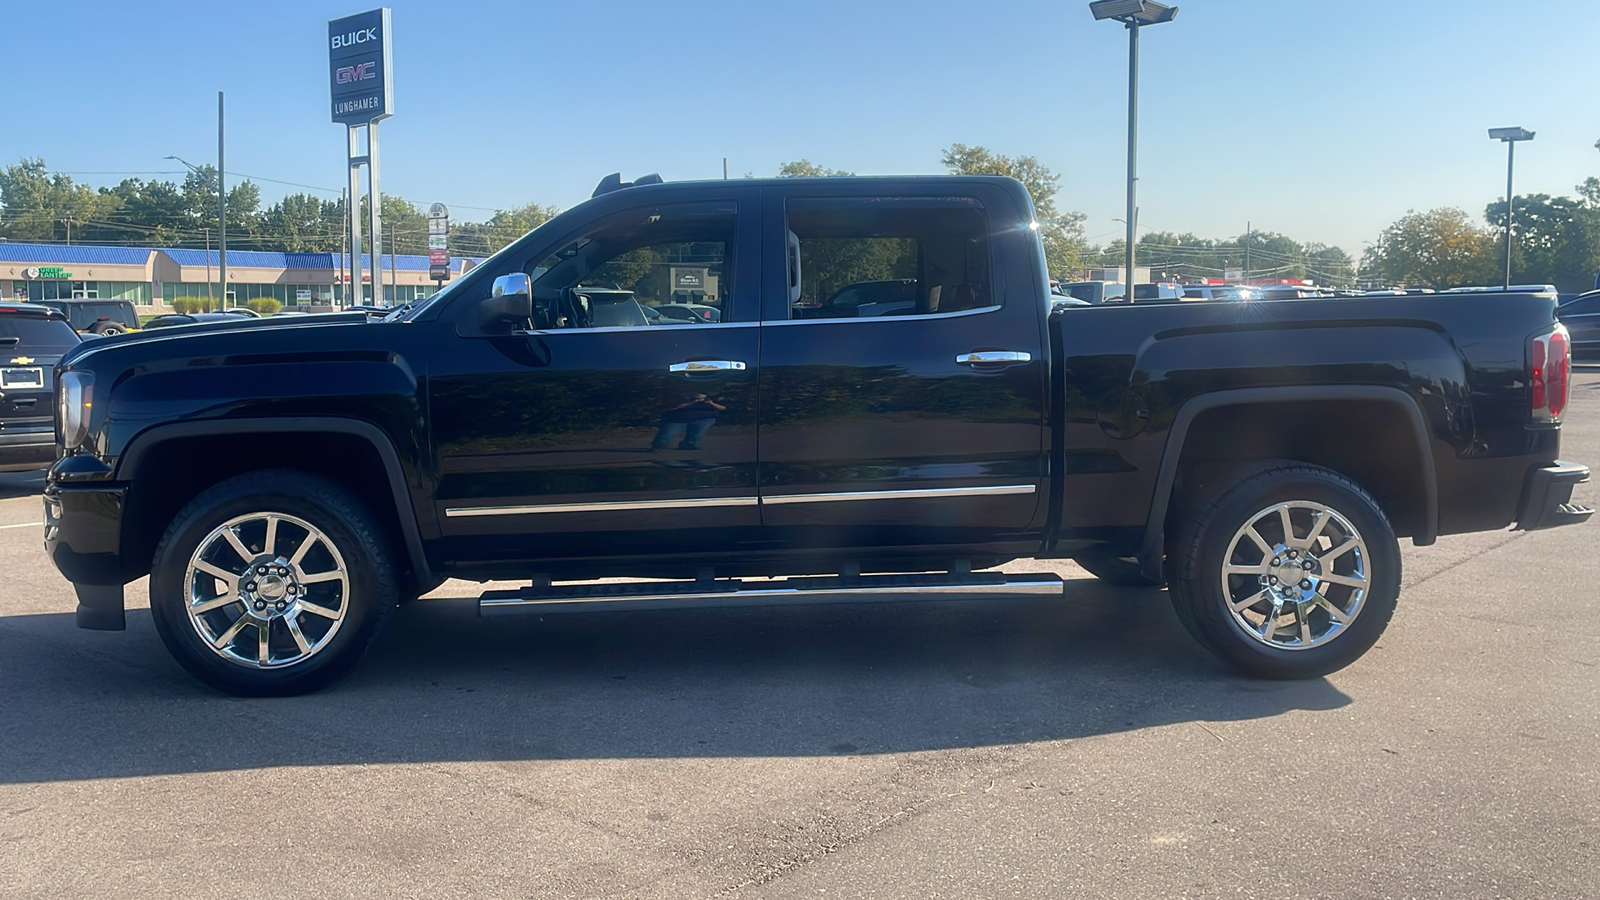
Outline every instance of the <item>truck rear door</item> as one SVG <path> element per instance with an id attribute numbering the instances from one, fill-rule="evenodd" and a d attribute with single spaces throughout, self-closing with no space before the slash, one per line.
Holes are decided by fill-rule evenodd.
<path id="1" fill-rule="evenodd" d="M 1037 541 L 1047 447 L 1044 282 L 1027 210 L 998 185 L 973 182 L 929 183 L 920 194 L 863 180 L 860 185 L 805 181 L 766 190 L 759 404 L 759 470 L 764 533 L 783 548 L 949 547 Z"/>

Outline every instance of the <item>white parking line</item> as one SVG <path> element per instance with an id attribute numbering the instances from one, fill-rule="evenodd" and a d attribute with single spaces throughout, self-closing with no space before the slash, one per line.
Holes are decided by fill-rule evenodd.
<path id="1" fill-rule="evenodd" d="M 24 523 L 4 525 L 0 525 L 0 530 L 25 527 L 39 527 L 43 524 L 40 522 L 32 522 L 30 523 Z"/>

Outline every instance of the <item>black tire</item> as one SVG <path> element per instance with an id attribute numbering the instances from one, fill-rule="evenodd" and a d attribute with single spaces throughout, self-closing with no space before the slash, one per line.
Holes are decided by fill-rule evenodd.
<path id="1" fill-rule="evenodd" d="M 150 582 L 152 615 L 161 639 L 179 663 L 194 676 L 218 690 L 241 696 L 288 696 L 323 688 L 349 671 L 396 606 L 399 597 L 391 551 L 374 516 L 356 496 L 327 479 L 294 470 L 282 469 L 248 473 L 215 485 L 195 498 L 174 518 L 155 551 Z M 277 617 L 266 623 L 266 666 L 223 655 L 262 635 L 257 620 L 274 612 L 252 613 L 250 608 L 277 599 Z M 218 602 L 230 596 L 236 600 L 192 618 L 189 613 L 192 592 L 205 583 Z M 190 562 L 203 550 L 199 560 L 237 575 L 236 581 L 190 579 Z M 251 562 L 234 550 L 220 528 L 240 518 L 235 535 L 246 550 L 259 555 Z M 200 635 L 203 628 L 224 638 L 227 622 L 245 622 L 232 628 L 236 636 L 217 651 Z M 271 555 L 266 546 L 266 515 L 278 518 Z M 275 571 L 270 560 L 274 554 L 281 565 Z"/>
<path id="2" fill-rule="evenodd" d="M 1348 666 L 1373 646 L 1382 634 L 1395 609 L 1402 573 L 1398 541 L 1380 507 L 1360 486 L 1336 472 L 1305 464 L 1278 462 L 1240 473 L 1232 483 L 1195 506 L 1169 548 L 1169 591 L 1179 619 L 1201 644 L 1245 674 L 1274 679 L 1317 678 Z M 1290 509 L 1292 542 L 1282 543 L 1281 520 L 1263 518 L 1286 502 L 1302 504 Z M 1295 548 L 1302 527 L 1308 534 L 1322 515 L 1324 532 L 1312 545 Z M 1252 567 L 1258 554 L 1260 573 L 1232 574 L 1224 589 L 1223 566 Z M 1270 553 L 1249 539 L 1244 527 L 1258 522 L 1268 533 L 1255 532 L 1271 546 Z M 1366 580 L 1362 594 L 1353 586 L 1322 581 L 1321 577 Z M 1255 595 L 1265 599 L 1241 609 L 1236 620 L 1231 604 Z M 1360 541 L 1341 553 L 1332 552 L 1349 541 L 1347 525 Z M 1291 593 L 1287 606 L 1274 605 L 1281 592 Z M 1347 624 L 1339 624 L 1332 610 L 1351 616 Z M 1270 573 L 1292 573 L 1297 583 Z"/>
<path id="3" fill-rule="evenodd" d="M 1133 587 L 1157 587 L 1165 583 L 1163 579 L 1153 579 L 1144 575 L 1138 560 L 1128 557 L 1118 557 L 1105 553 L 1093 553 L 1073 558 L 1074 562 L 1100 580 L 1114 585 Z"/>
<path id="4" fill-rule="evenodd" d="M 126 333 L 126 329 L 119 324 L 111 323 L 102 323 L 90 329 L 94 333 L 103 336 L 113 335 Z"/>

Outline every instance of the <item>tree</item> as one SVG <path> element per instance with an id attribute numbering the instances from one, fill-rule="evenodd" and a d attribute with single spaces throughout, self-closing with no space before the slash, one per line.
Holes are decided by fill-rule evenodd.
<path id="1" fill-rule="evenodd" d="M 779 177 L 795 178 L 800 177 L 830 177 L 853 176 L 857 173 L 841 170 L 830 170 L 804 159 L 796 161 L 783 163 L 779 168 L 778 173 Z"/>
<path id="2" fill-rule="evenodd" d="M 114 187 L 100 189 L 101 194 L 111 198 L 114 206 L 106 215 L 108 220 L 90 225 L 84 229 L 84 240 L 105 243 L 171 245 L 181 240 L 187 217 L 184 198 L 175 184 L 169 181 L 146 182 L 138 178 L 127 178 Z"/>
<path id="3" fill-rule="evenodd" d="M 1538 194 L 1517 197 L 1512 252 L 1512 280 L 1521 283 L 1553 283 L 1562 291 L 1578 292 L 1591 288 L 1600 267 L 1600 205 L 1595 202 L 1600 185 L 1592 178 L 1577 187 L 1579 199 Z M 1504 200 L 1498 200 L 1486 206 L 1485 219 L 1501 232 L 1496 241 L 1497 248 L 1502 247 L 1507 208 Z M 1497 265 L 1504 265 L 1504 249 L 1496 249 Z"/>
<path id="4" fill-rule="evenodd" d="M 344 225 L 343 200 L 324 200 L 306 193 L 287 194 L 262 214 L 262 241 L 277 243 L 277 248 L 290 252 L 335 252 L 342 246 Z"/>
<path id="5" fill-rule="evenodd" d="M 1031 198 L 1045 249 L 1048 270 L 1053 277 L 1069 280 L 1074 272 L 1081 268 L 1086 247 L 1083 226 L 1086 216 L 1076 211 L 1059 212 L 1054 201 L 1061 178 L 1031 156 L 1010 157 L 996 154 L 981 146 L 969 146 L 957 143 L 942 151 L 942 162 L 953 175 L 996 175 L 1012 177 L 1021 182 Z"/>
<path id="6" fill-rule="evenodd" d="M 1382 231 L 1382 252 L 1377 256 L 1378 268 L 1388 281 L 1422 285 L 1437 289 L 1491 282 L 1494 278 L 1496 256 L 1493 237 L 1487 230 L 1473 223 L 1466 212 L 1458 208 L 1440 208 L 1421 213 L 1412 211 Z"/>
<path id="7" fill-rule="evenodd" d="M 81 241 L 82 227 L 92 222 L 102 221 L 117 205 L 116 198 L 101 194 L 86 186 L 75 184 L 70 177 L 62 174 L 50 175 L 42 158 L 24 159 L 0 172 L 0 206 L 4 206 L 4 214 L 0 221 L 0 236 L 19 241 Z"/>
<path id="8" fill-rule="evenodd" d="M 480 257 L 494 253 L 555 216 L 559 211 L 557 206 L 529 203 L 509 209 L 498 210 L 484 223 L 465 222 L 452 226 L 450 244 L 453 255 Z"/>

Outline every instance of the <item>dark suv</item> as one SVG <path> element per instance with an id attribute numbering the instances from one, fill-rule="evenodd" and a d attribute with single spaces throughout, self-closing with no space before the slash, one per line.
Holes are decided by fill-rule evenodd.
<path id="1" fill-rule="evenodd" d="M 119 334 L 139 329 L 139 321 L 134 306 L 129 301 L 88 299 L 38 301 L 40 305 L 51 307 L 63 313 L 72 328 L 77 332 L 98 335 Z"/>
<path id="2" fill-rule="evenodd" d="M 48 467 L 57 457 L 54 432 L 53 369 L 62 356 L 82 340 L 60 311 L 46 306 L 23 303 L 0 303 L 0 473 Z"/>

